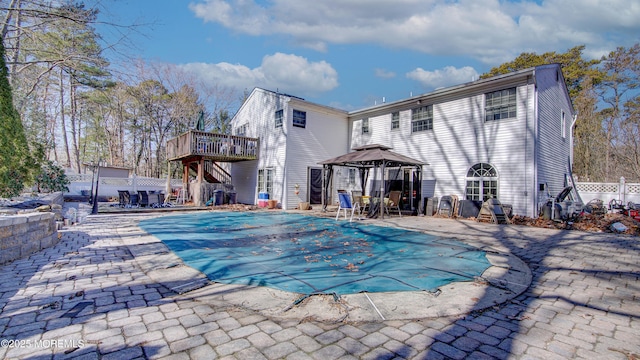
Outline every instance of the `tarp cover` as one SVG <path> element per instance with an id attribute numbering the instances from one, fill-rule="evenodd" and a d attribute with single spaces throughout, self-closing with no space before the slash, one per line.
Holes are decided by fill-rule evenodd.
<path id="1" fill-rule="evenodd" d="M 432 291 L 451 282 L 472 280 L 490 266 L 484 252 L 455 240 L 402 229 L 278 212 L 204 212 L 195 214 L 168 216 L 141 221 L 139 227 L 161 240 L 188 265 L 204 273 L 213 281 L 222 283 L 266 286 L 303 294 L 331 293 L 350 294 L 361 292 L 380 292 L 425 290 Z"/>

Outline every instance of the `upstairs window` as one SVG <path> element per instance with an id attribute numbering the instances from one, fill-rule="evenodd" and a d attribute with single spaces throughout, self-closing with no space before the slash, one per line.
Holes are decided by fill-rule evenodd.
<path id="1" fill-rule="evenodd" d="M 248 128 L 248 124 L 244 124 L 240 126 L 236 129 L 236 135 L 239 136 L 246 136 Z"/>
<path id="2" fill-rule="evenodd" d="M 424 106 L 412 109 L 412 133 L 417 132 L 431 130 L 433 129 L 433 109 L 432 105 Z"/>
<path id="3" fill-rule="evenodd" d="M 516 117 L 516 88 L 506 89 L 485 94 L 485 120 L 489 121 L 507 119 Z"/>
<path id="4" fill-rule="evenodd" d="M 298 127 L 305 128 L 306 126 L 306 112 L 293 109 L 293 126 Z"/>
<path id="5" fill-rule="evenodd" d="M 399 114 L 399 112 L 395 112 L 391 114 L 391 128 L 392 130 L 397 129 L 399 129 L 400 125 Z"/>
<path id="6" fill-rule="evenodd" d="M 281 128 L 283 125 L 283 110 L 281 109 L 282 110 L 277 110 L 275 113 L 275 128 Z"/>
<path id="7" fill-rule="evenodd" d="M 369 132 L 369 120 L 368 118 L 364 118 L 363 120 L 362 118 L 362 134 L 368 134 Z"/>

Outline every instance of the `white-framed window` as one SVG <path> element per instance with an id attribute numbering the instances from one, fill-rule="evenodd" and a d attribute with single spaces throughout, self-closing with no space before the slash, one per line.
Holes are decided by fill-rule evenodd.
<path id="1" fill-rule="evenodd" d="M 257 182 L 258 192 L 267 192 L 271 198 L 273 194 L 273 169 L 271 168 L 258 169 L 258 180 Z"/>
<path id="2" fill-rule="evenodd" d="M 305 111 L 295 110 L 294 108 L 293 113 L 293 126 L 298 127 L 305 128 L 306 126 L 306 113 Z"/>
<path id="3" fill-rule="evenodd" d="M 350 184 L 354 184 L 356 183 L 356 179 L 357 169 L 355 168 L 349 168 L 348 171 L 348 181 Z"/>
<path id="4" fill-rule="evenodd" d="M 566 138 L 566 116 L 564 110 L 561 110 L 561 117 L 560 121 L 561 131 L 561 135 L 563 139 Z"/>
<path id="5" fill-rule="evenodd" d="M 400 116 L 399 112 L 393 112 L 391 115 L 391 128 L 392 130 L 401 128 L 400 127 Z"/>
<path id="6" fill-rule="evenodd" d="M 281 128 L 283 125 L 283 121 L 284 113 L 282 109 L 278 110 L 277 110 L 274 115 L 275 119 L 275 128 Z"/>
<path id="7" fill-rule="evenodd" d="M 369 132 L 369 119 L 367 118 L 363 118 L 362 121 L 362 129 L 361 127 L 362 134 L 368 134 Z"/>
<path id="8" fill-rule="evenodd" d="M 485 121 L 501 120 L 511 118 L 515 118 L 517 115 L 516 108 L 516 87 L 484 94 L 485 96 Z"/>
<path id="9" fill-rule="evenodd" d="M 466 179 L 466 200 L 480 200 L 484 202 L 488 199 L 498 197 L 498 177 L 497 172 L 494 167 L 489 164 L 483 163 L 479 163 L 472 166 L 468 171 Z"/>
<path id="10" fill-rule="evenodd" d="M 431 130 L 433 129 L 433 105 L 428 105 L 412 109 L 412 123 L 411 121 L 412 129 L 412 133 L 417 132 Z"/>
<path id="11" fill-rule="evenodd" d="M 248 124 L 244 124 L 236 128 L 236 133 L 234 133 L 238 136 L 246 136 L 248 128 Z"/>

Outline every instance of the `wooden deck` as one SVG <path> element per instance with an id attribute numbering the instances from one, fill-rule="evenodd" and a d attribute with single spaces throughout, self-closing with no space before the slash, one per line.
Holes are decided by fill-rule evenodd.
<path id="1" fill-rule="evenodd" d="M 173 161 L 185 160 L 191 158 L 202 158 L 218 162 L 232 162 L 254 160 L 258 159 L 258 139 L 246 137 L 220 134 L 192 130 L 188 132 L 167 141 L 167 160 Z"/>

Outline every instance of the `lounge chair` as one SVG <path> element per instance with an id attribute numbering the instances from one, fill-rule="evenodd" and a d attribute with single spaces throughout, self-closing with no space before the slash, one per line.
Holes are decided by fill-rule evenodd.
<path id="1" fill-rule="evenodd" d="M 132 207 L 131 200 L 131 196 L 128 190 L 118 190 L 119 198 L 119 203 L 118 205 L 123 208 L 128 208 Z"/>
<path id="2" fill-rule="evenodd" d="M 147 191 L 143 190 L 139 190 L 138 193 L 139 196 L 138 203 L 141 207 L 149 206 L 149 200 Z"/>
<path id="3" fill-rule="evenodd" d="M 338 193 L 339 199 L 339 206 L 336 217 L 336 220 L 338 220 L 341 210 L 344 210 L 344 217 L 346 221 L 347 215 L 347 210 L 351 210 L 351 216 L 349 221 L 352 222 L 356 208 L 359 212 L 360 208 L 359 203 L 352 203 L 349 194 L 345 192 L 341 193 Z M 360 220 L 360 218 L 357 219 Z"/>
<path id="4" fill-rule="evenodd" d="M 148 194 L 148 198 L 149 206 L 155 208 L 159 208 L 163 206 L 164 202 L 164 194 L 160 192 L 149 192 Z"/>

